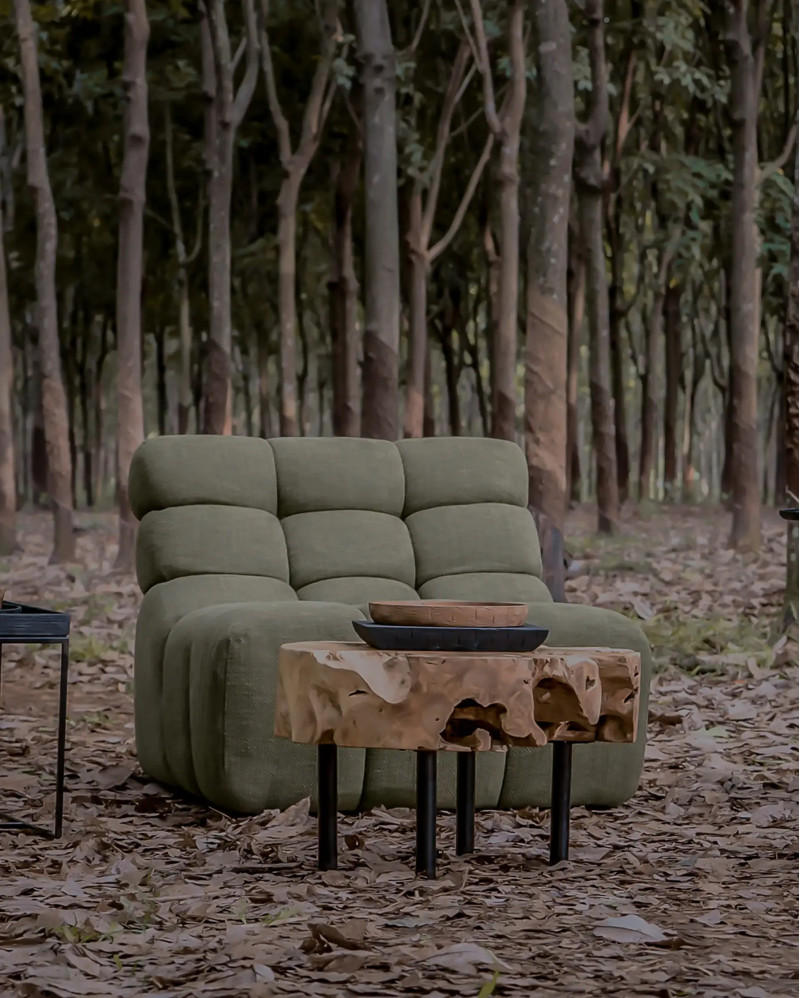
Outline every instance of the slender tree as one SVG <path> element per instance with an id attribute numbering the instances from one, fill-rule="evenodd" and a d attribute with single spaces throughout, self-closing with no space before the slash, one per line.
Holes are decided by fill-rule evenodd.
<path id="1" fill-rule="evenodd" d="M 760 519 L 758 419 L 758 361 L 760 332 L 758 318 L 756 199 L 758 140 L 757 136 L 758 106 L 763 68 L 767 0 L 726 0 L 726 43 L 731 74 L 729 109 L 733 139 L 733 179 L 731 199 L 731 276 L 730 299 L 731 373 L 731 491 L 733 520 L 730 543 L 733 547 L 754 549 L 760 547 Z M 751 11 L 754 25 L 749 24 Z"/>
<path id="2" fill-rule="evenodd" d="M 479 156 L 459 203 L 450 226 L 444 235 L 432 246 L 431 241 L 439 198 L 453 115 L 463 90 L 464 79 L 469 61 L 470 46 L 464 39 L 457 53 L 442 105 L 436 132 L 436 141 L 428 172 L 428 184 L 418 178 L 413 182 L 409 202 L 407 238 L 410 268 L 409 357 L 404 418 L 404 436 L 409 437 L 423 436 L 426 372 L 429 362 L 427 287 L 430 268 L 450 244 L 460 227 L 490 155 L 495 137 L 490 133 Z"/>
<path id="3" fill-rule="evenodd" d="M 570 197 L 574 131 L 572 62 L 569 16 L 566 0 L 536 0 L 533 5 L 533 46 L 536 53 L 537 87 L 528 118 L 531 126 L 531 226 L 527 257 L 527 305 L 525 387 L 525 436 L 530 485 L 529 500 L 537 525 L 542 545 L 545 580 L 556 600 L 564 601 L 564 556 L 563 533 L 567 502 L 567 424 L 568 297 L 567 290 Z"/>
<path id="4" fill-rule="evenodd" d="M 499 113 L 496 107 L 491 65 L 480 0 L 471 0 L 473 20 L 477 37 L 477 49 L 484 88 L 484 110 L 488 124 L 499 146 L 497 173 L 500 223 L 497 322 L 492 338 L 493 397 L 492 404 L 492 436 L 516 441 L 516 412 L 517 400 L 516 381 L 519 274 L 519 181 L 518 162 L 521 127 L 525 105 L 526 89 L 524 29 L 524 9 L 522 0 L 508 0 L 508 48 L 510 71 L 509 89 Z"/>
<path id="5" fill-rule="evenodd" d="M 6 267 L 4 208 L 5 190 L 3 170 L 0 174 L 0 556 L 11 554 L 16 545 L 16 491 L 14 434 L 12 397 L 14 376 L 12 355 L 11 324 Z M 5 127 L 2 107 L 0 110 L 0 160 L 5 158 Z"/>
<path id="6" fill-rule="evenodd" d="M 592 85 L 587 122 L 577 125 L 576 135 L 575 180 L 578 193 L 581 230 L 586 252 L 586 288 L 590 341 L 590 382 L 592 433 L 597 475 L 598 528 L 601 533 L 613 533 L 619 520 L 619 498 L 614 427 L 614 403 L 611 384 L 610 355 L 609 308 L 605 253 L 603 241 L 603 173 L 601 147 L 608 119 L 608 93 L 606 71 L 602 0 L 585 0 L 584 16 L 589 32 L 589 49 Z"/>
<path id="7" fill-rule="evenodd" d="M 126 101 L 123 130 L 123 157 L 119 196 L 120 211 L 117 274 L 118 413 L 117 424 L 117 466 L 120 515 L 117 566 L 128 570 L 133 567 L 136 520 L 131 508 L 128 491 L 128 478 L 131 459 L 144 437 L 141 373 L 142 322 L 141 318 L 143 221 L 149 140 L 147 73 L 146 65 L 149 30 L 145 0 L 126 0 L 124 52 L 122 78 Z"/>
<path id="8" fill-rule="evenodd" d="M 187 434 L 192 400 L 192 346 L 194 337 L 191 315 L 189 291 L 189 267 L 199 254 L 202 243 L 204 208 L 203 189 L 201 185 L 197 204 L 196 221 L 197 226 L 195 242 L 191 252 L 187 251 L 175 177 L 171 105 L 167 103 L 165 107 L 165 174 L 178 270 L 178 326 L 179 356 L 177 425 L 179 434 Z"/>
<path id="9" fill-rule="evenodd" d="M 29 0 L 14 0 L 21 58 L 28 182 L 34 194 L 36 209 L 36 250 L 35 279 L 37 300 L 36 315 L 42 383 L 42 409 L 48 468 L 48 487 L 54 510 L 54 538 L 53 561 L 69 561 L 74 555 L 72 476 L 73 470 L 69 439 L 69 422 L 66 394 L 62 377 L 58 325 L 58 313 L 55 271 L 58 234 L 56 212 L 48 173 L 44 137 L 43 109 L 38 68 L 36 31 Z"/>
<path id="10" fill-rule="evenodd" d="M 398 425 L 398 391 L 400 292 L 400 274 L 397 190 L 397 155 L 394 52 L 386 0 L 355 0 L 355 15 L 364 109 L 365 244 L 365 322 L 363 346 L 363 370 L 362 436 L 395 439 Z"/>
<path id="11" fill-rule="evenodd" d="M 331 332 L 332 362 L 332 419 L 334 435 L 358 436 L 360 427 L 357 322 L 357 302 L 358 284 L 355 271 L 353 241 L 353 209 L 363 159 L 362 122 L 360 117 L 351 133 L 348 148 L 342 160 L 335 159 L 332 170 L 332 183 L 334 194 L 331 241 L 331 273 L 329 281 L 329 317 Z M 360 92 L 354 102 L 360 108 Z"/>
<path id="12" fill-rule="evenodd" d="M 258 33 L 254 0 L 242 0 L 245 30 L 243 46 L 246 62 L 244 74 L 238 87 L 234 88 L 234 76 L 238 61 L 237 54 L 232 54 L 224 0 L 207 0 L 202 6 L 203 16 L 201 26 L 203 84 L 206 101 L 205 149 L 209 219 L 208 236 L 208 269 L 209 325 L 203 430 L 207 433 L 230 434 L 232 429 L 231 350 L 232 338 L 231 315 L 231 244 L 230 221 L 234 150 L 236 134 L 252 98 L 257 81 L 259 60 Z"/>
<path id="13" fill-rule="evenodd" d="M 309 95 L 304 108 L 299 142 L 293 150 L 289 124 L 283 112 L 277 90 L 267 29 L 268 0 L 261 0 L 260 51 L 270 111 L 277 132 L 279 153 L 283 176 L 278 199 L 278 291 L 280 367 L 280 407 L 279 412 L 280 432 L 282 436 L 296 436 L 298 431 L 297 382 L 295 347 L 297 331 L 296 296 L 296 230 L 297 208 L 301 184 L 319 144 L 335 92 L 335 82 L 331 77 L 331 69 L 336 51 L 339 0 L 324 0 L 321 21 L 322 43 Z"/>

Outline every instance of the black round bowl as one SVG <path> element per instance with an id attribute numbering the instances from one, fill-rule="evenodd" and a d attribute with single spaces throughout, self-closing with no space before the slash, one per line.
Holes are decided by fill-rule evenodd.
<path id="1" fill-rule="evenodd" d="M 520 653 L 533 651 L 544 643 L 549 633 L 547 629 L 531 625 L 508 627 L 451 627 L 384 625 L 368 621 L 352 621 L 355 632 L 370 646 L 382 650 L 425 651 L 510 652 Z"/>
<path id="2" fill-rule="evenodd" d="M 21 605 L 11 602 L 7 601 L 3 601 L 0 607 L 0 612 L 7 613 L 22 613 Z"/>
<path id="3" fill-rule="evenodd" d="M 780 516 L 787 520 L 798 520 L 798 507 L 792 508 L 784 508 L 780 510 Z"/>

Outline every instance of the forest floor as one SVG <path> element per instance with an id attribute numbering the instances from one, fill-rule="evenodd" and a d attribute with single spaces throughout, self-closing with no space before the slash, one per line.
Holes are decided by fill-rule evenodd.
<path id="1" fill-rule="evenodd" d="M 51 524 L 44 513 L 22 515 L 22 554 L 0 565 L 12 599 L 69 608 L 73 622 L 65 836 L 58 843 L 0 831 L 0 995 L 5 996 L 387 996 L 548 998 L 562 996 L 787 998 L 797 994 L 796 907 L 797 639 L 773 637 L 784 588 L 785 528 L 774 512 L 764 514 L 765 544 L 759 556 L 742 557 L 725 549 L 730 517 L 717 508 L 631 508 L 619 537 L 598 543 L 588 507 L 571 513 L 568 535 L 577 574 L 569 584 L 571 600 L 617 608 L 638 616 L 654 643 L 658 669 L 651 700 L 648 748 L 641 788 L 630 803 L 608 812 L 574 809 L 571 863 L 547 867 L 547 811 L 480 813 L 475 856 L 454 858 L 452 815 L 440 816 L 440 879 L 418 880 L 412 871 L 413 812 L 387 809 L 343 819 L 342 870 L 315 872 L 315 830 L 306 803 L 240 820 L 182 800 L 142 775 L 134 755 L 131 688 L 133 631 L 139 596 L 134 579 L 113 573 L 116 520 L 110 515 L 81 513 L 77 563 L 67 568 L 47 566 Z M 7 647 L 0 718 L 0 795 L 5 809 L 21 808 L 45 822 L 52 802 L 57 652 Z"/>

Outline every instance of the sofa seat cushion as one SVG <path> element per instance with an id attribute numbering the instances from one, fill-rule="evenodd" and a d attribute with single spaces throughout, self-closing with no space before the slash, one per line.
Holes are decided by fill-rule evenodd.
<path id="1" fill-rule="evenodd" d="M 552 602 L 552 597 L 545 583 L 537 577 L 524 573 L 500 572 L 470 572 L 441 576 L 430 579 L 419 587 L 419 596 L 423 599 L 449 599 L 475 601 L 527 602 L 525 603 Z"/>
<path id="2" fill-rule="evenodd" d="M 150 775 L 167 783 L 177 782 L 166 763 L 163 728 L 169 725 L 169 718 L 162 719 L 161 705 L 164 653 L 170 631 L 180 619 L 195 610 L 226 603 L 296 601 L 296 595 L 287 582 L 257 576 L 215 575 L 208 574 L 184 577 L 161 583 L 151 588 L 143 598 L 136 627 L 135 647 L 134 695 L 137 751 L 143 769 Z"/>
<path id="3" fill-rule="evenodd" d="M 356 607 L 334 603 L 297 601 L 281 603 L 240 603 L 201 608 L 183 617 L 170 633 L 166 646 L 162 703 L 166 757 L 176 782 L 198 793 L 218 806 L 234 812 L 257 813 L 266 808 L 284 808 L 305 797 L 316 795 L 316 748 L 274 738 L 274 717 L 279 649 L 283 643 L 302 640 L 352 640 L 352 620 L 361 616 Z M 364 750 L 343 748 L 339 754 L 339 808 L 354 811 L 363 793 Z"/>
<path id="4" fill-rule="evenodd" d="M 641 629 L 634 621 L 616 612 L 593 606 L 558 603 L 537 603 L 530 606 L 528 622 L 548 628 L 550 632 L 546 643 L 548 647 L 613 647 L 631 649 L 642 654 L 642 666 L 638 736 L 635 744 L 588 743 L 575 745 L 573 751 L 572 799 L 574 805 L 611 806 L 623 803 L 636 792 L 640 775 L 646 739 L 648 694 L 652 668 L 652 660 L 648 641 Z M 542 748 L 513 748 L 509 750 L 499 808 L 549 807 L 552 764 L 552 747 Z"/>
<path id="5" fill-rule="evenodd" d="M 313 583 L 334 578 L 368 576 L 393 580 L 413 588 L 415 579 L 414 553 L 406 525 L 398 517 L 376 511 L 343 509 L 294 514 L 281 521 L 288 551 L 291 584 L 296 591 Z"/>

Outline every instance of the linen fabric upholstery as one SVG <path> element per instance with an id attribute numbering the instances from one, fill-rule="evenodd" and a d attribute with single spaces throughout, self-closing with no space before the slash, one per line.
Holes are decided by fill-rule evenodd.
<path id="1" fill-rule="evenodd" d="M 283 807 L 315 792 L 316 749 L 273 738 L 277 660 L 281 643 L 302 640 L 356 640 L 351 621 L 364 618 L 370 600 L 430 598 L 522 601 L 529 604 L 529 621 L 550 628 L 549 646 L 602 645 L 632 648 L 643 654 L 642 720 L 646 718 L 650 657 L 646 639 L 635 623 L 606 609 L 553 603 L 541 577 L 541 554 L 534 522 L 527 508 L 527 466 L 521 449 L 507 441 L 467 438 L 388 441 L 341 438 L 260 440 L 239 437 L 183 436 L 148 439 L 137 451 L 130 470 L 131 505 L 141 521 L 137 541 L 137 575 L 144 594 L 136 630 L 134 698 L 138 757 L 147 774 L 235 812 L 254 813 L 268 807 Z M 344 749 L 339 762 L 339 807 L 346 810 L 376 806 L 411 806 L 415 799 L 414 753 Z M 507 753 L 480 753 L 477 760 L 476 803 L 481 808 L 549 805 L 550 749 L 513 748 Z M 645 724 L 635 745 L 576 745 L 572 802 L 601 805 L 621 803 L 635 791 L 642 765 Z M 455 806 L 455 752 L 438 754 L 440 808 Z"/>
<path id="2" fill-rule="evenodd" d="M 371 576 L 398 581 L 413 588 L 415 577 L 414 555 L 408 530 L 401 519 L 385 513 L 362 510 L 328 510 L 295 514 L 281 521 L 289 557 L 291 584 L 297 590 L 319 581 L 345 576 Z"/>
<path id="3" fill-rule="evenodd" d="M 398 442 L 397 448 L 402 458 L 406 482 L 403 515 L 407 517 L 421 510 L 447 506 L 487 502 L 502 503 L 525 507 L 528 494 L 528 471 L 524 456 L 518 446 L 512 442 L 492 439 L 463 437 L 409 439 Z"/>
<path id="4" fill-rule="evenodd" d="M 297 513 L 328 510 L 371 510 L 399 517 L 402 513 L 404 497 L 404 478 L 403 465 L 396 446 L 390 441 L 338 437 L 334 438 L 280 438 L 271 441 L 278 478 L 278 513 L 283 518 Z"/>
<path id="5" fill-rule="evenodd" d="M 136 550 L 136 571 L 140 586 L 144 593 L 153 585 L 183 576 L 202 574 L 233 574 L 272 577 L 285 582 L 289 582 L 289 566 L 285 537 L 277 517 L 260 509 L 213 505 L 191 505 L 149 512 L 144 517 L 139 527 Z"/>
<path id="6" fill-rule="evenodd" d="M 132 461 L 129 476 L 129 496 L 133 512 L 139 520 L 149 511 L 201 503 L 258 509 L 277 514 L 277 484 L 273 452 L 268 442 L 259 438 L 185 435 L 177 438 L 168 436 L 148 439 L 137 450 Z"/>

